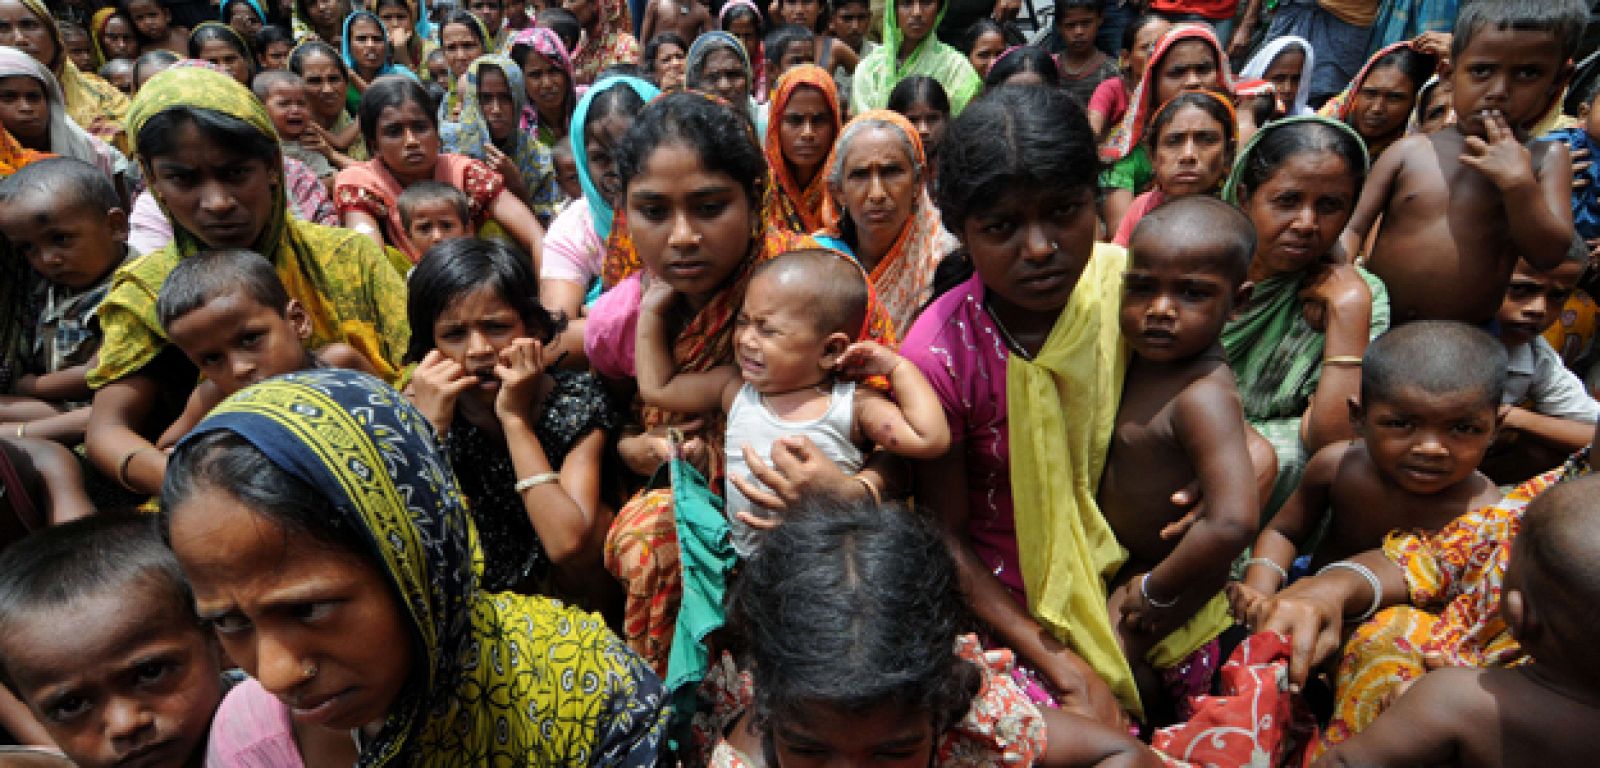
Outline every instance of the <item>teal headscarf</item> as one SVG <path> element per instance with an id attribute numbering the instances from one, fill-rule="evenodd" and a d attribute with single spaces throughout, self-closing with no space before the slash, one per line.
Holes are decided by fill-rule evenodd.
<path id="1" fill-rule="evenodd" d="M 608 240 L 614 217 L 614 212 L 610 203 L 604 199 L 594 178 L 588 169 L 585 132 L 584 128 L 591 105 L 600 94 L 618 86 L 625 86 L 633 90 L 647 104 L 661 94 L 659 89 L 645 80 L 629 76 L 605 77 L 589 88 L 579 101 L 572 118 L 569 135 L 581 187 L 590 210 L 595 232 L 602 242 Z"/>
<path id="2" fill-rule="evenodd" d="M 384 39 L 385 51 L 383 60 L 374 78 L 389 75 L 400 74 L 416 79 L 416 74 L 408 68 L 394 65 L 393 46 L 388 39 L 387 31 L 379 17 L 370 11 L 356 10 L 346 16 L 343 25 L 341 37 L 341 53 L 347 69 L 350 73 L 355 74 L 359 72 L 356 62 L 351 52 L 351 29 L 356 20 L 369 20 L 376 25 Z"/>

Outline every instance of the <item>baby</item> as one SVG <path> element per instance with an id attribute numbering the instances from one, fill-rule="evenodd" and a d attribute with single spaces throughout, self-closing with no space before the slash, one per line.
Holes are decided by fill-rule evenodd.
<path id="1" fill-rule="evenodd" d="M 577 166 L 569 136 L 562 136 L 551 149 L 551 156 L 557 182 L 564 197 L 568 202 L 582 198 L 582 192 Z"/>
<path id="2" fill-rule="evenodd" d="M 39 531 L 0 553 L 0 677 L 70 760 L 86 768 L 131 764 L 171 767 L 199 764 L 211 720 L 223 694 L 220 655 L 213 636 L 195 615 L 189 587 L 170 548 L 161 539 L 153 518 L 105 514 Z"/>
<path id="3" fill-rule="evenodd" d="M 775 439 L 803 433 L 848 474 L 862 465 L 864 441 L 906 458 L 930 459 L 944 454 L 951 438 L 938 398 L 918 369 L 893 352 L 871 341 L 859 341 L 868 316 L 870 295 L 865 276 L 857 265 L 835 252 L 816 249 L 786 253 L 756 267 L 735 324 L 734 353 L 738 362 L 703 373 L 682 373 L 675 371 L 664 319 L 678 297 L 665 281 L 651 281 L 642 298 L 636 332 L 636 363 L 640 398 L 646 403 L 677 413 L 700 413 L 718 409 L 727 415 L 725 447 L 728 477 L 744 476 L 749 462 L 766 458 Z M 748 558 L 758 546 L 760 528 L 770 528 L 778 521 L 765 519 L 730 480 L 725 489 L 737 553 Z M 840 373 L 888 377 L 896 399 L 838 377 Z"/>
<path id="4" fill-rule="evenodd" d="M 1533 660 L 1529 664 L 1507 668 L 1444 668 L 1426 673 L 1363 731 L 1328 752 L 1318 766 L 1408 765 L 1525 766 L 1588 765 L 1595 757 L 1600 726 L 1600 669 L 1592 646 L 1600 627 L 1594 607 L 1600 600 L 1600 531 L 1594 513 L 1600 478 L 1589 476 L 1559 484 L 1539 495 L 1527 508 L 1513 543 L 1500 598 L 1500 613 L 1512 635 Z"/>
<path id="5" fill-rule="evenodd" d="M 1180 198 L 1157 208 L 1140 221 L 1130 240 L 1130 264 L 1125 277 L 1120 326 L 1133 351 L 1098 496 L 1103 514 L 1130 557 L 1113 583 L 1109 607 L 1129 660 L 1140 661 L 1155 644 L 1212 605 L 1206 621 L 1226 619 L 1221 595 L 1232 561 L 1245 549 L 1255 528 L 1260 507 L 1240 398 L 1218 337 L 1234 308 L 1249 299 L 1246 275 L 1257 240 L 1251 223 L 1237 209 L 1207 195 Z M 1198 479 L 1205 504 L 1199 519 L 1175 543 L 1159 533 L 1179 517 L 1169 497 Z"/>
<path id="6" fill-rule="evenodd" d="M 301 139 L 309 131 L 310 109 L 304 81 L 290 70 L 264 70 L 255 76 L 252 85 L 254 93 L 261 101 L 278 134 L 284 155 L 305 163 L 320 180 L 331 188 L 332 179 L 337 170 L 322 152 L 313 150 L 301 144 Z"/>
<path id="7" fill-rule="evenodd" d="M 413 184 L 406 188 L 399 197 L 396 204 L 408 235 L 419 250 L 424 253 L 433 246 L 450 239 L 476 236 L 469 213 L 469 201 L 463 192 L 452 185 L 435 181 L 425 181 Z"/>
<path id="8" fill-rule="evenodd" d="M 1561 93 L 1589 13 L 1580 0 L 1499 0 L 1462 4 L 1456 23 L 1450 60 L 1442 65 L 1442 76 L 1450 81 L 1457 122 L 1434 133 L 1406 137 L 1379 157 L 1341 240 L 1346 253 L 1355 256 L 1372 226 L 1382 217 L 1366 265 L 1387 284 L 1395 324 L 1421 319 L 1450 319 L 1483 326 L 1494 318 L 1519 253 L 1538 269 L 1553 269 L 1565 258 L 1573 227 L 1570 203 L 1572 173 L 1567 146 L 1560 142 L 1528 142 L 1530 131 Z"/>
<path id="9" fill-rule="evenodd" d="M 1313 569 L 1380 546 L 1386 534 L 1395 529 L 1438 530 L 1458 516 L 1500 500 L 1497 486 L 1476 469 L 1494 439 L 1506 367 L 1506 353 L 1489 334 L 1458 322 L 1421 321 L 1397 327 L 1371 342 L 1363 358 L 1360 402 L 1349 405 L 1358 439 L 1325 446 L 1310 459 L 1298 488 L 1258 537 L 1241 586 L 1232 591 L 1235 614 L 1242 622 L 1259 600 L 1285 586 L 1298 550 L 1318 531 L 1326 512 L 1331 519 L 1316 551 L 1306 551 Z"/>
<path id="10" fill-rule="evenodd" d="M 99 70 L 98 75 L 111 84 L 124 94 L 131 95 L 133 87 L 133 61 L 125 58 L 118 58 L 107 61 Z"/>
<path id="11" fill-rule="evenodd" d="M 298 301 L 291 299 L 272 265 L 258 253 L 241 249 L 204 251 L 179 261 L 159 290 L 155 312 L 169 338 L 199 370 L 204 380 L 196 387 L 182 415 L 163 434 L 156 445 L 164 451 L 196 425 L 216 404 L 246 386 L 276 375 L 318 367 L 340 367 L 376 373 L 367 356 L 345 343 L 330 344 L 312 354 L 304 345 L 311 332 L 310 317 Z"/>

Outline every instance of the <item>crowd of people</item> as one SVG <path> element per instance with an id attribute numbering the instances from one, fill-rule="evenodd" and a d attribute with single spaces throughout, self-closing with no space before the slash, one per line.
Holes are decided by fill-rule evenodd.
<path id="1" fill-rule="evenodd" d="M 711 0 L 450 1 L 374 0 L 0 0 L 0 738 L 0 764 L 248 767 L 361 765 L 1060 766 L 1561 765 L 1600 753 L 1600 671 L 1585 648 L 1600 625 L 1600 537 L 1589 475 L 1600 395 L 1600 56 L 1584 49 L 1588 8 L 1572 0 L 1209 0 L 1057 0 L 1021 32 L 1014 0 Z"/>

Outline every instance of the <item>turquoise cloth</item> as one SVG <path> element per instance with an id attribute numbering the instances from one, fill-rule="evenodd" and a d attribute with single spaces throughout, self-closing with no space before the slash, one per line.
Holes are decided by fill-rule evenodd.
<path id="1" fill-rule="evenodd" d="M 731 527 L 723 511 L 724 500 L 711 489 L 702 475 L 680 456 L 675 455 L 669 465 L 683 586 L 682 601 L 678 612 L 665 681 L 672 709 L 669 732 L 679 745 L 686 744 L 691 720 L 696 709 L 696 693 L 706 673 L 709 654 L 703 640 L 725 624 L 725 598 L 736 557 L 731 538 Z"/>

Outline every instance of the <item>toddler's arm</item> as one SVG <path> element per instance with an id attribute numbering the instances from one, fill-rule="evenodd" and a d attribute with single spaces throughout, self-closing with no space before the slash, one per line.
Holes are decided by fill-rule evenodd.
<path id="1" fill-rule="evenodd" d="M 739 379 L 737 369 L 731 366 L 721 366 L 703 373 L 685 373 L 677 371 L 671 355 L 665 317 L 676 296 L 670 286 L 659 280 L 651 280 L 641 299 L 636 329 L 635 363 L 639 396 L 646 403 L 672 412 L 688 414 L 724 409 L 736 392 Z"/>
<path id="2" fill-rule="evenodd" d="M 897 354 L 874 342 L 864 341 L 853 344 L 842 354 L 837 367 L 842 371 L 865 376 L 883 375 L 889 378 L 896 400 L 892 401 L 876 391 L 858 390 L 855 417 L 861 433 L 875 444 L 896 455 L 913 459 L 930 460 L 943 456 L 950 444 L 950 433 L 942 405 L 929 382 L 916 367 Z"/>
<path id="3" fill-rule="evenodd" d="M 1300 484 L 1256 539 L 1252 551 L 1252 558 L 1273 562 L 1286 574 L 1296 556 L 1298 546 L 1315 528 L 1329 503 L 1328 496 L 1339 465 L 1347 449 L 1347 444 L 1339 443 L 1325 447 L 1316 453 L 1308 463 Z M 1245 572 L 1242 585 L 1260 597 L 1272 595 L 1286 585 L 1284 574 L 1264 564 L 1252 564 Z"/>
<path id="4" fill-rule="evenodd" d="M 1520 142 L 1502 116 L 1497 114 L 1485 119 L 1487 141 L 1469 135 L 1461 162 L 1482 172 L 1500 189 L 1512 238 L 1519 254 L 1538 269 L 1553 269 L 1562 263 L 1571 245 L 1573 226 L 1570 204 L 1572 179 L 1570 155 L 1566 143 L 1558 141 L 1545 142 L 1541 156 L 1536 160 L 1529 148 Z"/>
<path id="5" fill-rule="evenodd" d="M 87 382 L 88 363 L 38 375 L 25 375 L 16 380 L 16 394 L 54 402 L 88 400 L 94 395 Z"/>
<path id="6" fill-rule="evenodd" d="M 1452 668 L 1431 671 L 1424 675 L 1364 730 L 1324 754 L 1314 767 L 1393 765 L 1450 765 L 1458 755 L 1465 728 L 1493 728 L 1497 725 L 1472 716 L 1479 713 L 1476 704 L 1486 694 L 1478 678 L 1486 671 Z"/>
<path id="7" fill-rule="evenodd" d="M 1426 137 L 1412 137 L 1403 139 L 1378 157 L 1369 174 L 1357 201 L 1355 209 L 1339 239 L 1339 244 L 1335 254 L 1342 263 L 1355 263 L 1372 228 L 1387 207 L 1392 190 L 1404 164 L 1405 157 L 1417 148 L 1419 142 L 1427 142 Z"/>

